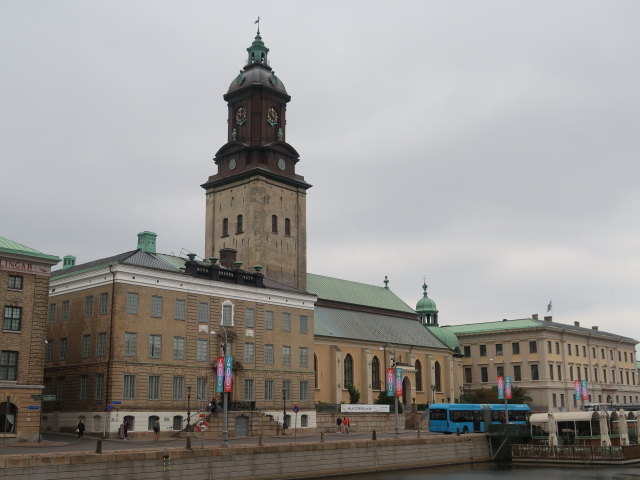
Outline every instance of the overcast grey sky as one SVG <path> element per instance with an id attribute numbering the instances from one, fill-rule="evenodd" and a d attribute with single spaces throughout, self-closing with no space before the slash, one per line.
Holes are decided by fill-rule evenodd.
<path id="1" fill-rule="evenodd" d="M 388 274 L 391 288 L 412 307 L 421 296 L 424 275 L 444 325 L 541 315 L 552 298 L 554 320 L 591 326 L 640 339 L 640 225 L 640 154 L 640 1 L 361 1 L 285 2 L 0 0 L 0 134 L 2 235 L 53 255 L 76 254 L 79 263 L 134 249 L 139 230 L 157 231 L 159 252 L 177 253 L 184 249 L 203 255 L 205 197 L 200 185 L 216 170 L 211 157 L 226 140 L 226 106 L 222 96 L 245 62 L 258 14 L 271 63 L 292 97 L 288 110 L 288 140 L 302 155 L 297 169 L 313 187 L 308 192 L 308 271 L 378 285 Z"/>

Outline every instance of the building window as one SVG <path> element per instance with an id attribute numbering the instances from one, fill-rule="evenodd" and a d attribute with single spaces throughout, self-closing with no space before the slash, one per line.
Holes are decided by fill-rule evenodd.
<path id="1" fill-rule="evenodd" d="M 54 341 L 52 340 L 48 340 L 46 341 L 45 350 L 45 361 L 49 362 L 53 360 L 53 355 Z M 62 356 L 60 359 L 62 360 Z"/>
<path id="2" fill-rule="evenodd" d="M 594 367 L 593 371 L 594 375 L 594 382 L 598 382 L 598 372 L 597 368 Z"/>
<path id="3" fill-rule="evenodd" d="M 627 353 L 625 350 L 624 355 L 624 360 L 625 362 L 629 361 L 627 359 Z"/>
<path id="4" fill-rule="evenodd" d="M 229 235 L 228 232 L 229 231 L 228 226 L 229 228 L 229 223 L 228 218 L 224 218 L 222 224 L 222 237 L 226 237 Z"/>
<path id="5" fill-rule="evenodd" d="M 95 400 L 103 400 L 104 398 L 104 374 L 100 373 L 95 375 Z"/>
<path id="6" fill-rule="evenodd" d="M 300 381 L 299 388 L 300 388 L 299 393 L 299 397 L 300 401 L 307 401 L 308 399 L 308 382 L 306 381 Z"/>
<path id="7" fill-rule="evenodd" d="M 148 377 L 148 400 L 160 400 L 160 376 L 153 375 Z"/>
<path id="8" fill-rule="evenodd" d="M 301 416 L 301 427 L 308 427 L 308 415 L 304 414 L 302 415 Z"/>
<path id="9" fill-rule="evenodd" d="M 274 312 L 272 311 L 265 311 L 265 330 L 273 330 L 274 318 Z"/>
<path id="10" fill-rule="evenodd" d="M 132 292 L 128 292 L 126 300 L 126 314 L 137 314 L 138 310 L 139 298 L 138 293 Z"/>
<path id="11" fill-rule="evenodd" d="M 149 358 L 161 358 L 161 335 L 149 335 Z"/>
<path id="12" fill-rule="evenodd" d="M 52 324 L 55 323 L 56 311 L 56 305 L 55 303 L 51 303 L 50 305 L 49 303 L 48 318 L 48 324 Z"/>
<path id="13" fill-rule="evenodd" d="M 519 342 L 516 342 L 512 343 L 512 354 L 515 355 L 519 355 L 520 353 L 520 347 Z"/>
<path id="14" fill-rule="evenodd" d="M 269 366 L 274 365 L 274 345 L 270 344 L 265 344 L 264 347 L 264 364 L 265 366 Z"/>
<path id="15" fill-rule="evenodd" d="M 416 360 L 414 365 L 415 369 L 416 391 L 423 391 L 422 380 L 422 371 L 421 362 L 418 360 Z"/>
<path id="16" fill-rule="evenodd" d="M 124 375 L 123 386 L 123 399 L 135 399 L 136 395 L 136 375 Z"/>
<path id="17" fill-rule="evenodd" d="M 555 342 L 555 350 L 556 354 L 559 354 L 560 353 L 560 349 L 559 342 Z M 594 354 L 595 356 L 595 353 Z"/>
<path id="18" fill-rule="evenodd" d="M 372 390 L 381 390 L 380 369 L 380 364 L 378 358 L 374 356 L 372 360 L 372 368 L 371 372 L 372 378 Z"/>
<path id="19" fill-rule="evenodd" d="M 504 366 L 497 366 L 496 368 L 497 376 L 499 377 L 504 376 Z"/>
<path id="20" fill-rule="evenodd" d="M 252 379 L 244 379 L 244 400 L 247 401 L 251 401 L 255 400 L 254 385 L 254 380 Z"/>
<path id="21" fill-rule="evenodd" d="M 535 341 L 529 341 L 529 349 L 530 353 L 537 353 L 537 342 Z"/>
<path id="22" fill-rule="evenodd" d="M 60 339 L 59 358 L 62 361 L 66 361 L 67 359 L 68 345 L 68 340 L 66 337 Z M 53 345 L 53 339 L 49 342 Z"/>
<path id="23" fill-rule="evenodd" d="M 65 322 L 69 320 L 69 301 L 65 299 L 62 303 L 61 314 L 61 322 Z"/>
<path id="24" fill-rule="evenodd" d="M 237 217 L 236 234 L 242 234 L 243 232 L 243 215 L 238 215 Z"/>
<path id="25" fill-rule="evenodd" d="M 480 368 L 481 376 L 481 382 L 485 383 L 488 382 L 488 371 L 487 367 L 482 367 Z"/>
<path id="26" fill-rule="evenodd" d="M 602 369 L 603 377 L 603 383 L 607 383 L 607 372 L 606 368 L 604 368 Z"/>
<path id="27" fill-rule="evenodd" d="M 514 365 L 513 369 L 514 377 L 514 381 L 521 381 L 522 379 L 521 370 L 521 366 L 519 365 Z"/>
<path id="28" fill-rule="evenodd" d="M 471 348 L 469 345 L 465 345 L 463 348 L 465 358 L 466 357 L 471 357 Z"/>
<path id="29" fill-rule="evenodd" d="M 106 332 L 99 332 L 97 338 L 96 357 L 104 357 L 106 353 Z"/>
<path id="30" fill-rule="evenodd" d="M 124 347 L 124 356 L 133 356 L 137 355 L 137 333 L 125 332 Z"/>
<path id="31" fill-rule="evenodd" d="M 572 354 L 572 349 L 571 344 L 567 344 L 568 357 L 569 356 L 573 355 Z"/>
<path id="32" fill-rule="evenodd" d="M 594 347 L 592 347 L 592 359 L 596 359 L 596 348 Z"/>
<path id="33" fill-rule="evenodd" d="M 618 353 L 618 360 L 620 363 L 621 359 L 621 351 L 616 352 Z"/>
<path id="34" fill-rule="evenodd" d="M 569 380 L 573 381 L 574 380 L 573 367 L 574 366 L 569 366 Z"/>
<path id="35" fill-rule="evenodd" d="M 561 365 L 557 365 L 557 379 L 558 381 L 562 381 L 562 369 Z"/>
<path id="36" fill-rule="evenodd" d="M 200 302 L 198 306 L 198 322 L 201 323 L 208 323 L 209 319 L 209 315 L 208 311 L 209 307 L 209 304 L 204 302 Z"/>
<path id="37" fill-rule="evenodd" d="M 495 345 L 496 355 L 503 355 L 503 347 L 501 343 Z"/>
<path id="38" fill-rule="evenodd" d="M 104 292 L 100 294 L 99 299 L 99 314 L 102 315 L 106 314 L 108 309 L 108 292 Z"/>
<path id="39" fill-rule="evenodd" d="M 79 386 L 79 399 L 82 400 L 87 400 L 88 398 L 88 377 L 85 375 L 81 375 L 79 378 L 80 381 Z"/>
<path id="40" fill-rule="evenodd" d="M 300 315 L 299 319 L 300 325 L 300 333 L 304 334 L 308 333 L 308 317 L 305 315 Z"/>
<path id="41" fill-rule="evenodd" d="M 64 399 L 65 387 L 65 377 L 58 377 L 56 380 L 56 400 L 59 401 L 63 401 Z"/>
<path id="42" fill-rule="evenodd" d="M 224 301 L 222 309 L 222 326 L 233 326 L 233 304 L 228 301 Z"/>
<path id="43" fill-rule="evenodd" d="M 486 345 L 482 344 L 478 346 L 480 347 L 479 348 L 480 356 L 486 356 Z"/>
<path id="44" fill-rule="evenodd" d="M 531 379 L 534 380 L 539 380 L 538 364 L 532 364 L 531 366 L 530 364 L 531 370 Z"/>
<path id="45" fill-rule="evenodd" d="M 93 296 L 87 296 L 85 297 L 84 308 L 84 316 L 85 318 L 90 317 L 92 316 L 93 308 Z"/>
<path id="46" fill-rule="evenodd" d="M 282 314 L 282 330 L 285 331 L 291 331 L 291 317 L 290 313 L 285 312 L 283 313 Z"/>
<path id="47" fill-rule="evenodd" d="M 473 382 L 472 368 L 470 367 L 465 367 L 464 370 L 464 383 L 469 384 Z"/>
<path id="48" fill-rule="evenodd" d="M 245 343 L 244 356 L 244 362 L 248 364 L 251 364 L 255 363 L 255 344 L 253 343 Z"/>
<path id="49" fill-rule="evenodd" d="M 173 358 L 176 360 L 185 360 L 185 337 L 174 337 L 173 354 Z"/>
<path id="50" fill-rule="evenodd" d="M 574 345 L 575 349 L 575 356 L 579 356 L 580 355 L 579 352 L 579 347 L 576 343 L 576 345 Z"/>
<path id="51" fill-rule="evenodd" d="M 23 287 L 23 278 L 22 276 L 14 275 L 9 275 L 8 280 L 8 288 L 10 289 L 21 290 Z"/>
<path id="52" fill-rule="evenodd" d="M 557 397 L 555 393 L 553 393 L 552 396 L 552 404 L 554 408 L 557 408 Z"/>
<path id="53" fill-rule="evenodd" d="M 185 300 L 183 299 L 176 299 L 175 310 L 175 320 L 184 321 L 185 319 Z"/>
<path id="54" fill-rule="evenodd" d="M 3 329 L 7 331 L 21 331 L 21 320 L 22 308 L 14 306 L 5 306 L 4 313 L 4 320 Z"/>
<path id="55" fill-rule="evenodd" d="M 271 379 L 265 379 L 264 390 L 264 400 L 267 401 L 273 401 L 274 399 L 274 381 Z"/>
<path id="56" fill-rule="evenodd" d="M 583 345 L 582 347 L 582 351 L 583 357 L 587 358 L 587 353 L 586 346 Z"/>
<path id="57" fill-rule="evenodd" d="M 307 368 L 308 366 L 308 347 L 299 347 L 299 366 L 303 368 Z"/>
<path id="58" fill-rule="evenodd" d="M 82 358 L 86 359 L 90 357 L 90 349 L 91 335 L 83 335 L 82 339 L 81 352 Z"/>
<path id="59" fill-rule="evenodd" d="M 156 318 L 161 318 L 162 316 L 163 302 L 163 298 L 160 296 L 152 296 L 151 299 L 151 311 L 150 313 L 151 317 Z"/>
<path id="60" fill-rule="evenodd" d="M 549 364 L 549 376 L 550 380 L 554 381 L 554 368 L 553 364 Z"/>
<path id="61" fill-rule="evenodd" d="M 547 341 L 548 351 L 548 353 L 552 353 L 552 343 L 551 341 Z"/>
<path id="62" fill-rule="evenodd" d="M 560 394 L 560 407 L 564 408 L 565 404 L 565 396 L 564 394 Z"/>
<path id="63" fill-rule="evenodd" d="M 276 215 L 272 215 L 272 233 L 277 234 L 278 232 L 278 219 Z"/>
<path id="64" fill-rule="evenodd" d="M 603 349 L 601 349 L 601 359 L 605 360 L 603 359 L 605 359 L 605 350 Z"/>
<path id="65" fill-rule="evenodd" d="M 291 222 L 289 218 L 285 218 L 285 236 L 291 236 Z"/>
<path id="66" fill-rule="evenodd" d="M 196 399 L 199 400 L 206 400 L 207 398 L 207 378 L 205 377 L 197 377 L 196 380 Z"/>
<path id="67" fill-rule="evenodd" d="M 347 354 L 344 359 L 344 383 L 343 388 L 347 388 L 348 385 L 354 385 L 353 380 L 354 376 L 353 375 L 353 360 L 351 355 Z"/>
<path id="68" fill-rule="evenodd" d="M 282 348 L 282 366 L 291 366 L 291 347 L 289 346 L 283 345 Z"/>
<path id="69" fill-rule="evenodd" d="M 283 383 L 284 399 L 288 401 L 292 400 L 291 382 L 290 380 L 283 380 Z"/>
<path id="70" fill-rule="evenodd" d="M 196 360 L 199 361 L 207 361 L 208 359 L 208 340 L 206 339 L 198 339 L 197 342 Z"/>
<path id="71" fill-rule="evenodd" d="M 172 390 L 173 400 L 184 400 L 184 377 L 180 376 L 175 376 L 177 377 L 173 377 L 173 381 Z"/>
<path id="72" fill-rule="evenodd" d="M 253 328 L 255 327 L 254 316 L 254 309 L 252 308 L 246 308 L 245 311 L 245 327 L 248 328 Z"/>
<path id="73" fill-rule="evenodd" d="M 441 376 L 441 369 L 440 365 L 438 361 L 436 361 L 434 365 L 434 376 L 436 391 L 440 392 L 442 391 Z"/>
<path id="74" fill-rule="evenodd" d="M 18 357 L 18 351 L 0 351 L 0 380 L 9 381 L 17 381 Z"/>
<path id="75" fill-rule="evenodd" d="M 609 350 L 610 361 L 611 359 L 613 362 L 614 358 L 614 355 L 613 350 Z"/>

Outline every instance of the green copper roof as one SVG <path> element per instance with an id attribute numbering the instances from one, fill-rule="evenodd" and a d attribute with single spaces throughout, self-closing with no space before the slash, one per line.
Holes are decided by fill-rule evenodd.
<path id="1" fill-rule="evenodd" d="M 15 254 L 24 255 L 34 257 L 45 260 L 55 261 L 56 263 L 60 261 L 60 258 L 56 256 L 46 254 L 34 249 L 0 236 L 0 253 Z"/>
<path id="2" fill-rule="evenodd" d="M 313 274 L 307 274 L 307 291 L 318 296 L 320 299 L 398 311 L 408 313 L 415 313 L 410 307 L 390 290 L 383 287 L 366 284 L 329 277 Z"/>
<path id="3" fill-rule="evenodd" d="M 490 332 L 528 328 L 535 328 L 542 327 L 545 325 L 540 321 L 527 318 L 527 319 L 506 320 L 502 321 L 450 326 L 440 327 L 449 330 L 455 334 L 468 334 Z"/>
<path id="4" fill-rule="evenodd" d="M 452 349 L 460 351 L 460 345 L 459 341 L 457 337 L 453 332 L 448 329 L 442 327 L 434 326 L 426 326 L 424 327 L 443 343 Z"/>
<path id="5" fill-rule="evenodd" d="M 247 48 L 248 56 L 247 65 L 254 64 L 261 64 L 268 65 L 268 61 L 267 57 L 269 50 L 265 45 L 258 31 L 255 38 L 250 47 Z"/>
<path id="6" fill-rule="evenodd" d="M 416 306 L 416 311 L 418 314 L 423 313 L 438 313 L 436 305 L 434 301 L 428 297 L 427 292 L 427 287 L 426 282 L 423 286 L 423 297 L 418 302 Z"/>

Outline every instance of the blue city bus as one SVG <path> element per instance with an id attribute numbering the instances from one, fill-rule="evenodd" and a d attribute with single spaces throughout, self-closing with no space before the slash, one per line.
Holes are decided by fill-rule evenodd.
<path id="1" fill-rule="evenodd" d="M 429 428 L 430 432 L 453 433 L 480 433 L 485 432 L 485 425 L 505 423 L 504 418 L 505 408 L 504 404 L 452 404 L 436 403 L 429 406 Z M 509 424 L 526 424 L 531 411 L 529 406 L 525 404 L 508 404 Z"/>

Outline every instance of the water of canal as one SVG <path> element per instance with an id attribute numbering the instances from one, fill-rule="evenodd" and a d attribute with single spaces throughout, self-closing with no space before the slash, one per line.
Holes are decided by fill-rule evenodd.
<path id="1" fill-rule="evenodd" d="M 373 473 L 332 477 L 338 480 L 456 480 L 487 480 L 492 479 L 509 480 L 514 479 L 523 480 L 640 480 L 640 465 L 626 466 L 589 466 L 581 467 L 573 466 L 561 467 L 513 466 L 507 463 L 499 464 L 492 464 L 484 463 L 480 464 L 428 468 L 400 471 Z"/>

